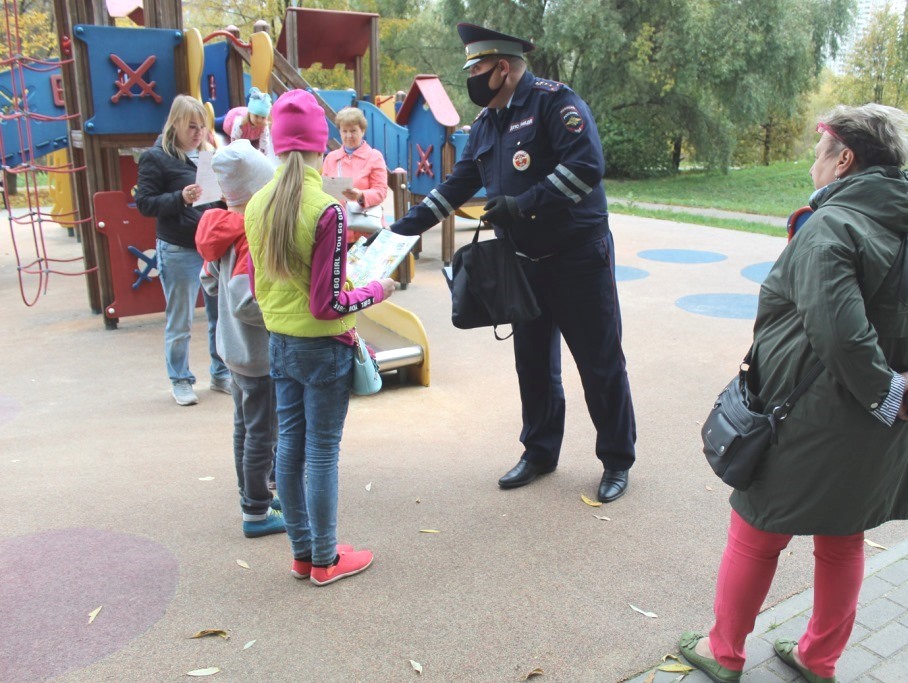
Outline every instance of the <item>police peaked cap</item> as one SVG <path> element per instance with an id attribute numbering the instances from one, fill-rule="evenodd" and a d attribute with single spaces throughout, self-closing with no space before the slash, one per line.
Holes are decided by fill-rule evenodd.
<path id="1" fill-rule="evenodd" d="M 473 24 L 461 22 L 457 24 L 458 33 L 465 46 L 467 60 L 462 69 L 467 69 L 485 57 L 494 55 L 522 57 L 524 53 L 534 50 L 535 46 L 528 41 Z"/>

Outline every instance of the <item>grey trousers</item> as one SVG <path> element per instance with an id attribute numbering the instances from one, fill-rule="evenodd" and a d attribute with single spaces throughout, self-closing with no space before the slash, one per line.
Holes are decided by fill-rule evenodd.
<path id="1" fill-rule="evenodd" d="M 235 407 L 233 440 L 235 464 L 242 509 L 245 514 L 267 514 L 272 501 L 272 494 L 268 487 L 268 480 L 272 473 L 277 431 L 276 407 L 273 383 L 270 376 L 249 377 L 232 371 L 232 393 Z"/>

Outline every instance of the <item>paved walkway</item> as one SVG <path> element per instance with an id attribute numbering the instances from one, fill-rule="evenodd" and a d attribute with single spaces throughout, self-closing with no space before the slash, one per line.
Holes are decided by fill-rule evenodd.
<path id="1" fill-rule="evenodd" d="M 173 404 L 163 362 L 163 314 L 123 318 L 114 332 L 88 311 L 84 281 L 55 275 L 34 307 L 23 306 L 12 234 L 23 263 L 36 257 L 31 229 L 0 230 L 0 502 L 0 679 L 5 683 L 99 683 L 187 681 L 187 672 L 217 666 L 216 683 L 316 681 L 328 683 L 508 683 L 541 668 L 540 683 L 613 683 L 634 678 L 673 649 L 682 630 L 706 628 L 711 614 L 711 591 L 728 524 L 727 492 L 703 460 L 699 432 L 703 417 L 752 340 L 753 319 L 682 305 L 697 296 L 756 297 L 760 284 L 749 273 L 775 259 L 785 238 L 615 214 L 616 264 L 638 275 L 619 282 L 624 340 L 638 426 L 638 454 L 628 494 L 610 505 L 591 509 L 580 496 L 594 497 L 602 468 L 591 452 L 595 438 L 574 364 L 566 352 L 563 373 L 568 423 L 558 471 L 525 488 L 502 492 L 495 481 L 519 456 L 520 407 L 510 342 L 496 343 L 490 329 L 455 330 L 450 322 L 450 294 L 441 272 L 441 230 L 429 231 L 413 284 L 392 299 L 419 317 L 431 342 L 431 387 L 387 383 L 379 395 L 351 400 L 340 459 L 340 540 L 376 552 L 375 565 L 357 578 L 320 589 L 291 577 L 286 537 L 244 538 L 232 454 L 232 400 L 208 390 L 206 325 L 200 312 L 191 339 L 193 369 L 198 373 L 200 404 L 186 409 Z M 867 535 L 900 553 L 867 548 L 871 572 L 855 646 L 842 664 L 874 672 L 864 681 L 899 680 L 908 621 L 902 613 L 908 522 L 891 522 Z M 798 630 L 810 603 L 785 600 L 809 587 L 813 561 L 808 539 L 793 539 L 766 602 L 773 605 L 751 649 L 752 680 L 777 680 L 765 634 Z M 44 229 L 47 254 L 57 260 L 78 257 L 82 247 L 62 230 Z M 24 273 L 21 285 L 30 297 L 42 286 L 37 276 Z M 202 629 L 228 629 L 230 638 L 189 638 Z M 467 227 L 455 233 L 459 245 L 473 237 Z M 681 252 L 708 258 L 666 259 Z M 648 619 L 630 605 L 659 615 Z M 659 674 L 662 683 L 679 675 Z"/>
<path id="2" fill-rule="evenodd" d="M 856 622 L 850 641 L 837 667 L 836 677 L 839 683 L 904 683 L 908 678 L 908 541 L 904 541 L 867 559 L 864 583 L 861 594 Z M 747 664 L 743 680 L 752 683 L 773 683 L 802 680 L 799 675 L 774 655 L 773 642 L 780 638 L 799 638 L 804 631 L 812 609 L 813 591 L 808 589 L 789 598 L 762 613 L 758 618 L 754 632 L 747 641 Z M 680 674 L 658 671 L 658 666 L 632 679 L 628 683 L 665 683 L 678 680 Z M 708 683 L 708 677 L 699 670 L 685 677 L 685 683 Z"/>
<path id="3" fill-rule="evenodd" d="M 631 204 L 641 208 L 714 217 L 762 223 L 783 228 L 787 227 L 787 219 L 774 216 L 769 216 L 707 208 L 681 206 L 647 202 L 631 201 L 621 198 L 608 198 L 611 206 L 626 204 Z"/>

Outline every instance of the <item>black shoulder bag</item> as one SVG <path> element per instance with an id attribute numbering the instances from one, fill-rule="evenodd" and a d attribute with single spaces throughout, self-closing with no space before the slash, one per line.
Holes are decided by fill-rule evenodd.
<path id="1" fill-rule="evenodd" d="M 754 473 L 770 444 L 776 442 L 776 430 L 786 418 L 796 402 L 823 370 L 823 364 L 818 361 L 781 405 L 775 407 L 767 414 L 755 412 L 751 409 L 753 404 L 746 379 L 752 356 L 752 346 L 742 363 L 738 374 L 719 395 L 702 428 L 703 451 L 710 466 L 723 482 L 739 490 L 747 490 L 752 483 Z"/>
<path id="2" fill-rule="evenodd" d="M 452 273 L 449 283 L 452 293 L 452 323 L 456 328 L 467 329 L 531 321 L 542 313 L 516 254 L 516 248 L 506 231 L 504 238 L 478 241 L 480 226 L 476 229 L 472 241 L 455 252 L 452 264 Z M 504 340 L 512 335 L 501 337 L 495 329 L 495 339 Z"/>

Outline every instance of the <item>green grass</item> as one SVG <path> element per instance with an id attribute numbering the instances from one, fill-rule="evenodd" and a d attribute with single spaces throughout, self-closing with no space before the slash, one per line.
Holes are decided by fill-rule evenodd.
<path id="1" fill-rule="evenodd" d="M 786 229 L 762 223 L 733 219 L 719 218 L 680 211 L 653 209 L 645 208 L 631 204 L 624 204 L 614 203 L 609 205 L 609 213 L 629 215 L 667 220 L 684 223 L 757 233 L 783 237 L 787 235 Z"/>
<path id="2" fill-rule="evenodd" d="M 805 206 L 813 188 L 809 173 L 810 163 L 805 160 L 731 170 L 727 173 L 694 170 L 681 172 L 673 176 L 642 180 L 621 180 L 605 179 L 606 196 L 638 202 L 660 203 L 686 207 L 703 207 L 787 218 L 795 209 Z M 715 225 L 699 217 L 696 222 L 700 224 Z M 628 212 L 622 207 L 620 212 Z"/>

